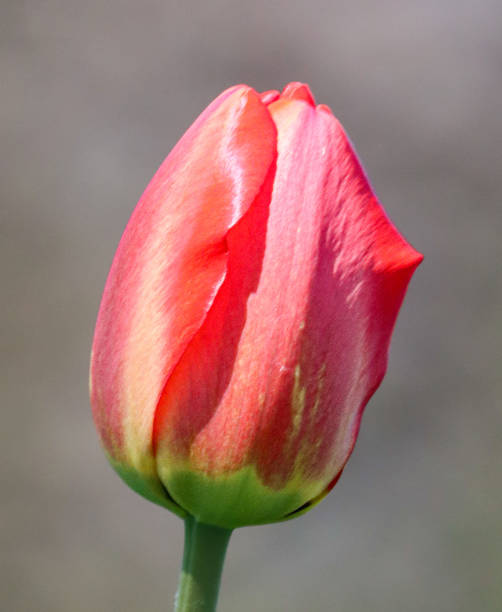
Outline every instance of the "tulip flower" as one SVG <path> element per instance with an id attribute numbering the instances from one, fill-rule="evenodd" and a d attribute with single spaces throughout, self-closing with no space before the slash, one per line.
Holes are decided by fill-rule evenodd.
<path id="1" fill-rule="evenodd" d="M 224 548 L 232 528 L 289 519 L 303 513 L 319 502 L 335 485 L 355 445 L 363 409 L 384 376 L 392 330 L 409 281 L 422 256 L 409 245 L 386 216 L 340 123 L 325 105 L 316 106 L 307 85 L 292 83 L 281 92 L 259 93 L 244 85 L 225 90 L 195 121 L 157 171 L 140 200 L 123 234 L 106 284 L 96 326 L 91 363 L 91 398 L 95 423 L 111 464 L 134 490 L 187 520 L 187 546 L 210 540 L 212 549 Z M 214 603 L 198 608 L 182 585 L 178 610 L 209 610 Z"/>

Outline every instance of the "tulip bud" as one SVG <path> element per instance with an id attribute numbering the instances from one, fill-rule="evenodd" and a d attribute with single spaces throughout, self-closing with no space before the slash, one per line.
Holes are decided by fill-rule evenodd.
<path id="1" fill-rule="evenodd" d="M 126 482 L 139 493 L 184 517 L 190 515 L 200 522 L 226 528 L 277 521 L 296 516 L 319 502 L 336 483 L 354 447 L 363 409 L 384 376 L 391 333 L 409 281 L 422 256 L 403 239 L 378 203 L 344 130 L 326 106 L 316 106 L 307 86 L 293 82 L 282 92 L 259 94 L 245 85 L 226 90 L 196 120 L 157 171 L 140 200 L 123 234 L 106 284 L 96 326 L 91 363 L 91 398 L 96 426 L 111 463 Z"/>

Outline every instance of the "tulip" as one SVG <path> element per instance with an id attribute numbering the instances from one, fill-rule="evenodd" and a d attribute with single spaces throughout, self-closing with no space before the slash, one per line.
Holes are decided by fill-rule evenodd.
<path id="1" fill-rule="evenodd" d="M 223 531 L 242 526 L 288 519 L 307 511 L 322 499 L 336 483 L 354 447 L 364 407 L 384 377 L 391 335 L 409 280 L 422 258 L 397 231 L 377 200 L 343 128 L 326 105 L 316 105 L 306 84 L 290 83 L 281 94 L 273 91 L 260 94 L 243 84 L 224 91 L 195 121 L 157 171 L 133 212 L 116 252 L 99 310 L 91 361 L 91 399 L 95 422 L 109 460 L 123 479 L 137 492 L 189 520 Z"/>

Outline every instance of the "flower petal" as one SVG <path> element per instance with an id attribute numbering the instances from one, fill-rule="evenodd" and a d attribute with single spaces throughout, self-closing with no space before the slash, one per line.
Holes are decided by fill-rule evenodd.
<path id="1" fill-rule="evenodd" d="M 320 493 L 342 469 L 354 445 L 363 408 L 380 383 L 386 368 L 388 348 L 392 331 L 409 279 L 422 258 L 402 237 L 388 219 L 376 198 L 342 127 L 326 107 L 312 109 L 310 102 L 284 98 L 269 106 L 278 129 L 278 166 L 271 205 L 266 254 L 259 288 L 255 296 L 256 312 L 249 308 L 248 321 L 261 320 L 268 313 L 275 312 L 278 325 L 268 328 L 265 353 L 252 356 L 252 363 L 265 371 L 269 381 L 252 452 L 252 456 L 263 479 L 273 486 L 282 486 L 293 478 L 316 482 Z M 244 362 L 247 371 L 253 366 Z"/>
<path id="2" fill-rule="evenodd" d="M 186 133 L 156 173 L 139 202 L 122 237 L 106 285 L 97 322 L 91 366 L 91 398 L 95 420 L 105 446 L 113 461 L 147 477 L 156 477 L 152 440 L 155 411 L 161 392 L 174 367 L 201 326 L 225 278 L 228 258 L 227 233 L 246 213 L 260 190 L 276 158 L 276 129 L 264 104 L 253 90 L 245 86 L 238 86 L 225 92 L 210 105 Z"/>
<path id="3" fill-rule="evenodd" d="M 281 95 L 282 99 L 298 100 L 302 100 L 314 108 L 315 102 L 314 97 L 308 85 L 304 83 L 298 82 L 290 82 L 284 89 Z"/>

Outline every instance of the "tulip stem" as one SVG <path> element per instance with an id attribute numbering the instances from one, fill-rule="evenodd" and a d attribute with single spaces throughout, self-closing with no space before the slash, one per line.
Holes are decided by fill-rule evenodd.
<path id="1" fill-rule="evenodd" d="M 175 604 L 175 612 L 214 612 L 216 608 L 221 576 L 228 543 L 232 530 L 218 527 L 198 522 L 194 517 L 190 516 L 185 519 L 185 540 L 183 562 Z"/>

